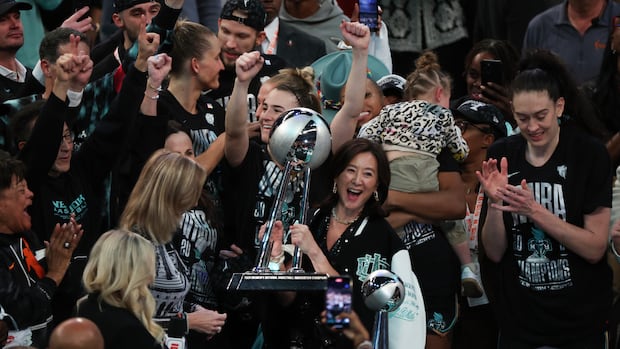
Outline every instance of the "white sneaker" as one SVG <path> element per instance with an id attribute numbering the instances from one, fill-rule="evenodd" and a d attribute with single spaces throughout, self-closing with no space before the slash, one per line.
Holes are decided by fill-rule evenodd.
<path id="1" fill-rule="evenodd" d="M 481 280 L 479 274 L 473 271 L 468 265 L 463 267 L 461 275 L 461 285 L 462 295 L 466 297 L 473 298 L 480 298 L 483 294 L 483 290 Z"/>

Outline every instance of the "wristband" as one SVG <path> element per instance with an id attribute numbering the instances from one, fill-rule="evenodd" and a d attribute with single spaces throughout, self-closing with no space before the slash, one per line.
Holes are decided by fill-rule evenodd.
<path id="1" fill-rule="evenodd" d="M 277 263 L 277 262 L 270 261 L 268 265 L 268 267 L 272 272 L 276 272 L 280 271 L 280 269 L 281 263 Z"/>
<path id="2" fill-rule="evenodd" d="M 281 254 L 275 257 L 271 257 L 270 262 L 274 263 L 281 264 L 284 262 L 285 257 L 283 251 Z"/>
<path id="3" fill-rule="evenodd" d="M 373 349 L 373 344 L 369 340 L 365 340 L 357 346 L 357 349 Z"/>
<path id="4" fill-rule="evenodd" d="M 147 84 L 148 88 L 149 88 L 158 92 L 162 91 L 162 89 L 161 85 L 157 87 L 153 87 L 150 83 Z"/>

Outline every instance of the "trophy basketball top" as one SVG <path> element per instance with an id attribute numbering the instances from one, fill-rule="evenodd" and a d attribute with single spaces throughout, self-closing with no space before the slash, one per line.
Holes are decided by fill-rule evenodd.
<path id="1" fill-rule="evenodd" d="M 381 269 L 370 273 L 362 285 L 362 293 L 366 306 L 370 309 L 376 311 L 381 311 L 390 312 L 396 310 L 403 302 L 406 294 L 403 282 L 397 275 L 387 270 Z"/>
<path id="2" fill-rule="evenodd" d="M 299 107 L 287 110 L 276 120 L 271 131 L 268 147 L 268 151 L 272 159 L 281 166 L 285 166 L 287 162 L 291 162 L 295 165 L 295 169 L 298 170 L 302 167 L 307 166 L 312 169 L 319 167 L 327 158 L 331 151 L 331 134 L 329 126 L 322 116 L 322 115 L 313 110 L 308 108 Z"/>

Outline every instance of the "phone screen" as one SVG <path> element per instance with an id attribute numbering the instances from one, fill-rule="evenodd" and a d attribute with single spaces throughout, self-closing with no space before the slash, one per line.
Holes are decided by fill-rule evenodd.
<path id="1" fill-rule="evenodd" d="M 349 326 L 349 318 L 339 319 L 338 320 L 337 315 L 344 311 L 349 313 L 351 310 L 352 296 L 352 284 L 350 278 L 345 276 L 340 276 L 336 277 L 329 277 L 326 294 L 326 322 L 328 326 L 332 326 L 338 328 L 345 328 Z"/>
<path id="2" fill-rule="evenodd" d="M 81 9 L 86 6 L 91 6 L 90 0 L 74 0 L 73 3 L 74 12 L 75 12 Z M 90 9 L 86 14 L 82 16 L 79 20 L 81 20 L 86 19 L 89 15 L 90 17 Z"/>
<path id="3" fill-rule="evenodd" d="M 487 86 L 488 82 L 492 82 L 496 84 L 503 85 L 502 61 L 498 60 L 492 60 L 489 59 L 481 61 L 481 83 Z"/>
<path id="4" fill-rule="evenodd" d="M 378 7 L 377 0 L 359 0 L 359 19 L 360 23 L 367 25 L 372 32 L 378 32 Z"/>

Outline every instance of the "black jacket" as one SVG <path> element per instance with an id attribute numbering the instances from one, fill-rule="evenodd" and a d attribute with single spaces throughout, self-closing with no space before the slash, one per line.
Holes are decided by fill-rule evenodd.
<path id="1" fill-rule="evenodd" d="M 279 21 L 277 48 L 276 55 L 282 58 L 293 67 L 302 67 L 311 65 L 316 60 L 326 55 L 326 50 L 324 41 L 316 37 L 305 33 L 297 29 L 284 21 Z"/>
<path id="2" fill-rule="evenodd" d="M 98 294 L 89 294 L 87 298 L 79 303 L 78 316 L 88 318 L 96 324 L 105 340 L 105 349 L 161 349 L 164 347 L 157 342 L 140 321 L 131 312 L 126 309 L 112 306 L 104 302 L 98 302 Z"/>
<path id="3" fill-rule="evenodd" d="M 45 266 L 40 264 L 36 260 L 36 253 L 42 246 L 32 232 L 26 232 L 21 234 L 8 234 L 0 233 L 0 301 L 6 312 L 14 318 L 20 330 L 30 328 L 33 332 L 33 345 L 43 348 L 46 344 L 47 328 L 52 319 L 51 302 L 56 292 L 57 286 L 53 280 L 45 276 Z"/>

